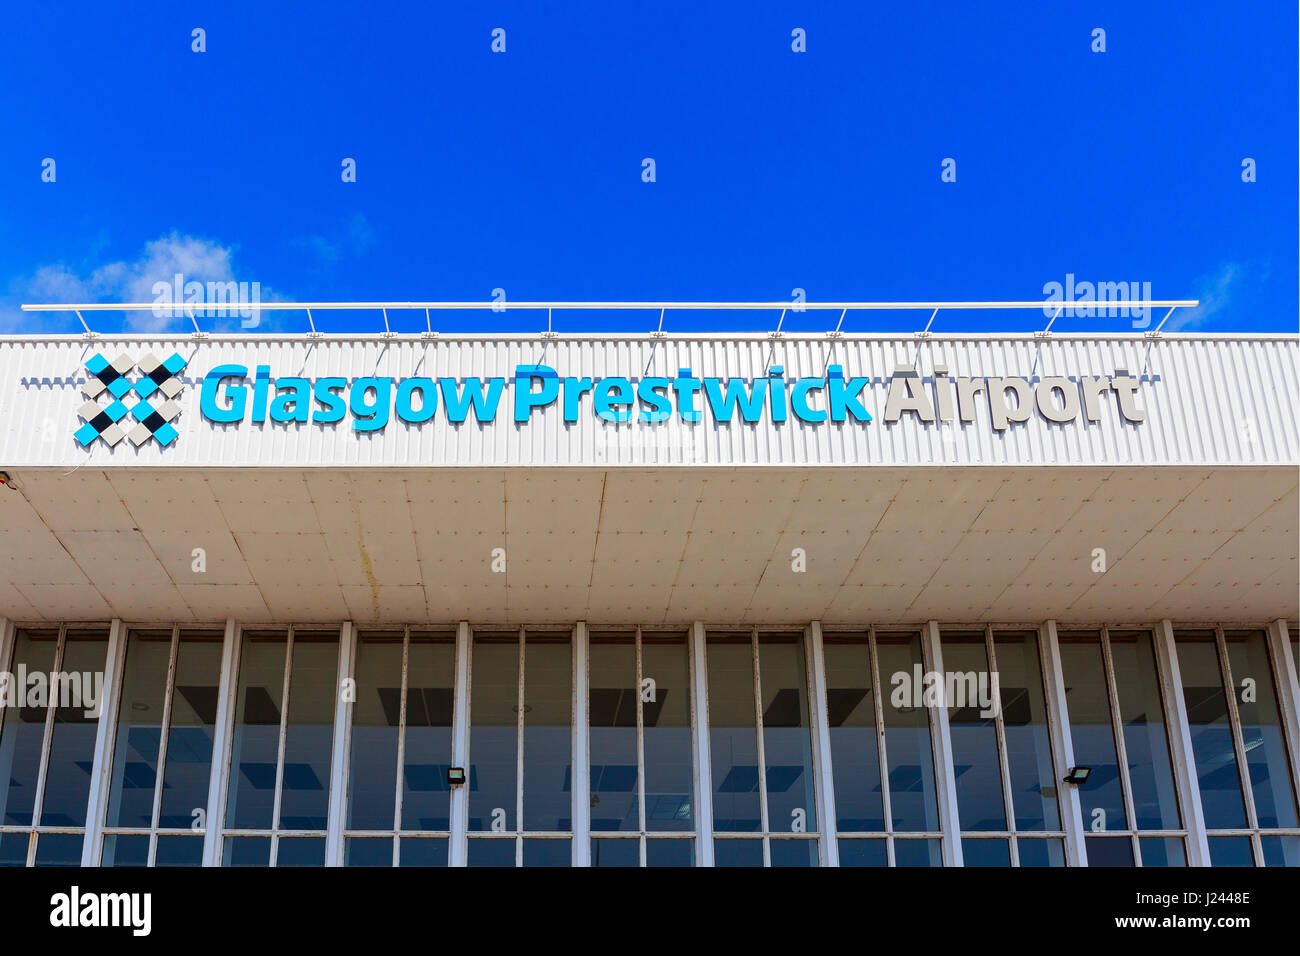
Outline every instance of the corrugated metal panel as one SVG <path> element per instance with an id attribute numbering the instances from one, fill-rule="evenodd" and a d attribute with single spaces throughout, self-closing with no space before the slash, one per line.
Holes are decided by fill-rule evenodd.
<path id="1" fill-rule="evenodd" d="M 995 465 L 1300 464 L 1297 403 L 1298 337 L 970 337 L 847 336 L 843 338 L 700 337 L 656 339 L 637 337 L 441 339 L 210 339 L 107 338 L 96 341 L 10 338 L 0 341 L 0 468 L 136 465 L 215 466 L 680 465 Z M 691 368 L 697 375 L 752 378 L 781 363 L 788 378 L 824 375 L 828 364 L 843 365 L 846 376 L 871 376 L 864 401 L 875 422 L 716 424 L 707 413 L 702 423 L 615 424 L 597 419 L 586 395 L 577 424 L 565 425 L 559 404 L 535 411 L 529 424 L 514 424 L 508 385 L 494 423 L 452 425 L 439 410 L 432 421 L 417 427 L 393 419 L 382 431 L 361 434 L 348 427 L 313 424 L 217 425 L 199 416 L 199 386 L 208 369 L 224 363 L 271 365 L 273 377 L 512 377 L 516 364 L 547 364 L 564 376 L 674 376 L 679 368 Z M 882 421 L 889 379 L 898 364 L 915 364 L 927 383 L 935 364 L 946 364 L 953 376 L 1107 376 L 1124 367 L 1143 379 L 1137 403 L 1148 415 L 1140 425 L 1122 421 L 1113 395 L 1107 398 L 1102 422 L 1054 424 L 1038 414 L 1000 434 L 991 427 L 986 404 L 971 425 L 922 425 L 912 414 L 889 426 Z M 188 359 L 177 442 L 171 447 L 96 444 L 87 452 L 73 441 L 87 360 L 93 354 L 165 357 L 174 350 Z"/>

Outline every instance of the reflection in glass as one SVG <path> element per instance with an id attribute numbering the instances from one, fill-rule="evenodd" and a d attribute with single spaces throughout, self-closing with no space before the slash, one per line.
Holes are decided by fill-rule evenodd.
<path id="1" fill-rule="evenodd" d="M 714 840 L 714 861 L 716 867 L 763 867 L 763 845 L 761 839 L 725 839 L 719 838 Z"/>
<path id="2" fill-rule="evenodd" d="M 573 695 L 572 674 L 572 650 L 569 634 L 528 633 L 525 645 L 523 801 L 524 805 L 524 829 L 530 831 L 562 831 L 571 829 L 572 814 L 570 776 Z M 549 846 L 542 848 L 525 846 L 524 865 L 559 865 L 529 861 L 542 859 L 562 842 L 567 849 L 568 841 L 547 841 Z"/>
<path id="3" fill-rule="evenodd" d="M 773 839 L 769 841 L 770 866 L 775 867 L 815 867 L 819 865 L 818 846 L 816 839 L 788 838 L 786 839 Z"/>
<path id="4" fill-rule="evenodd" d="M 695 862 L 695 839 L 652 839 L 646 839 L 646 867 L 693 867 Z"/>
<path id="5" fill-rule="evenodd" d="M 762 700 L 764 756 L 764 775 L 767 799 L 770 832 L 812 832 L 817 829 L 816 804 L 813 788 L 811 739 L 803 638 L 797 633 L 761 634 L 759 638 L 759 669 Z M 781 848 L 783 859 L 803 861 L 805 847 Z M 772 865 L 796 865 L 777 862 L 776 842 L 770 849 Z M 813 843 L 813 859 L 815 864 L 817 848 Z"/>
<path id="6" fill-rule="evenodd" d="M 1062 840 L 1049 838 L 1045 839 L 1020 837 L 1017 841 L 1017 850 L 1020 867 L 1065 867 L 1065 854 Z"/>
<path id="7" fill-rule="evenodd" d="M 567 867 L 571 865 L 571 839 L 547 839 L 533 838 L 523 840 L 523 853 L 522 866 L 527 867 Z"/>
<path id="8" fill-rule="evenodd" d="M 694 828 L 693 799 L 693 758 L 691 737 L 689 664 L 684 633 L 642 633 L 642 680 L 654 680 L 655 699 L 642 702 L 646 830 L 651 831 L 688 831 Z M 668 841 L 689 847 L 690 841 Z"/>
<path id="9" fill-rule="evenodd" d="M 1290 835 L 1265 834 L 1260 837 L 1265 867 L 1295 867 L 1300 866 L 1300 836 Z"/>
<path id="10" fill-rule="evenodd" d="M 516 863 L 516 840 L 499 838 L 473 838 L 468 840 L 468 867 L 514 867 Z"/>
<path id="11" fill-rule="evenodd" d="M 168 672 L 171 658 L 172 630 L 132 631 L 128 638 L 108 803 L 106 826 L 150 828 L 153 824 L 153 806 Z M 105 855 L 111 850 L 121 854 L 129 847 L 122 859 L 131 859 L 136 842 L 125 838 L 119 841 L 105 840 Z M 140 863 L 108 863 L 104 865 L 143 865 L 147 863 L 148 837 L 143 837 L 145 859 Z"/>
<path id="12" fill-rule="evenodd" d="M 224 635 L 219 631 L 182 631 L 179 640 L 162 784 L 162 795 L 158 825 L 164 828 L 191 828 L 196 819 L 195 810 L 207 808 L 216 719 L 218 692 Z M 184 862 L 164 861 L 164 852 L 175 846 L 181 860 L 189 860 L 195 851 L 188 837 L 158 838 L 155 865 L 192 865 Z"/>
<path id="13" fill-rule="evenodd" d="M 1252 867 L 1254 863 L 1249 836 L 1211 836 L 1208 840 L 1212 867 Z"/>
<path id="14" fill-rule="evenodd" d="M 893 842 L 896 867 L 942 867 L 942 845 L 939 839 L 896 839 Z"/>
<path id="15" fill-rule="evenodd" d="M 1099 633 L 1093 632 L 1062 632 L 1058 637 L 1075 764 L 1092 768 L 1087 781 L 1078 787 L 1084 823 L 1091 830 L 1127 830 L 1127 820 L 1121 788 L 1118 760 Z M 1130 848 L 1127 864 L 1109 863 L 1101 865 L 1132 865 Z M 1116 845 L 1128 846 L 1128 840 L 1117 840 Z M 1113 849 L 1108 841 L 1103 841 L 1105 850 Z"/>
<path id="16" fill-rule="evenodd" d="M 324 838 L 280 837 L 276 853 L 276 867 L 324 867 L 326 847 Z"/>
<path id="17" fill-rule="evenodd" d="M 591 840 L 591 867 L 640 867 L 640 840 L 625 838 L 618 839 L 606 838 Z"/>
<path id="18" fill-rule="evenodd" d="M 448 863 L 448 838 L 426 838 L 404 837 L 399 840 L 400 867 L 446 867 Z"/>
<path id="19" fill-rule="evenodd" d="M 634 633 L 592 632 L 589 662 L 590 783 L 591 831 L 640 830 L 638 783 L 636 648 Z M 639 840 L 592 840 L 592 864 L 610 866 L 639 865 Z M 607 859 L 597 864 L 597 852 L 603 849 L 608 851 Z M 632 852 L 634 863 L 621 862 L 627 852 Z"/>
<path id="20" fill-rule="evenodd" d="M 394 837 L 376 838 L 349 837 L 345 840 L 344 853 L 344 865 L 348 867 L 389 867 L 393 866 L 394 846 Z"/>
<path id="21" fill-rule="evenodd" d="M 148 865 L 149 843 L 150 837 L 146 834 L 109 834 L 104 837 L 101 865 L 105 867 L 144 867 Z"/>
<path id="22" fill-rule="evenodd" d="M 888 856 L 887 839 L 842 839 L 837 842 L 840 867 L 884 867 L 888 865 Z"/>
<path id="23" fill-rule="evenodd" d="M 31 826 L 48 710 L 45 706 L 20 706 L 8 710 L 0 728 L 0 823 L 7 825 Z M 17 675 L 22 672 L 47 674 L 53 671 L 58 640 L 58 629 L 19 629 L 15 632 L 15 649 L 9 671 L 15 675 L 15 691 L 24 690 L 17 683 Z M 27 837 L 20 834 L 0 835 L 0 857 L 22 861 L 17 865 L 25 865 L 27 856 Z"/>
<path id="24" fill-rule="evenodd" d="M 1139 843 L 1142 865 L 1146 867 L 1186 867 L 1186 859 L 1183 837 L 1140 837 Z"/>
<path id="25" fill-rule="evenodd" d="M 1249 631 L 1228 631 L 1224 634 L 1256 813 L 1257 825 L 1262 828 L 1295 828 L 1297 824 L 1296 804 L 1265 633 L 1259 630 Z"/>
<path id="26" fill-rule="evenodd" d="M 155 853 L 155 867 L 196 867 L 202 865 L 203 839 L 201 834 L 196 836 L 158 835 Z"/>
<path id="27" fill-rule="evenodd" d="M 970 867 L 1009 867 L 1011 863 L 1009 841 L 1003 838 L 962 838 L 963 866 Z"/>
<path id="28" fill-rule="evenodd" d="M 401 826 L 406 831 L 446 831 L 450 829 L 450 792 L 445 773 L 452 763 L 452 733 L 454 702 L 455 635 L 451 632 L 412 631 L 409 639 L 404 751 Z M 446 843 L 423 841 L 413 851 L 412 859 L 437 858 L 437 847 Z M 410 865 L 406 848 L 412 841 L 403 841 L 402 865 Z M 392 708 L 392 692 L 387 691 L 387 710 Z"/>
<path id="29" fill-rule="evenodd" d="M 929 719 L 925 706 L 913 706 L 913 701 L 884 688 L 899 689 L 893 677 L 902 673 L 913 679 L 918 667 L 923 667 L 919 632 L 889 633 L 876 632 L 877 652 L 880 673 L 885 743 L 893 831 L 935 831 L 939 829 Z M 929 848 L 922 843 L 903 851 L 917 859 L 929 859 Z M 904 844 L 895 843 L 896 865 L 929 865 L 924 863 L 900 863 L 899 848 Z"/>
<path id="30" fill-rule="evenodd" d="M 337 691 L 338 632 L 297 632 L 294 633 L 292 671 L 284 752 L 283 778 L 279 826 L 286 829 L 323 830 L 327 827 L 329 781 Z M 315 844 L 305 840 L 300 847 L 307 865 L 315 865 Z M 277 853 L 277 866 L 281 864 L 281 855 Z"/>
<path id="31" fill-rule="evenodd" d="M 1208 828 L 1234 828 L 1247 826 L 1244 805 L 1222 676 L 1213 631 L 1180 631 L 1175 634 L 1177 652 L 1205 822 Z"/>
<path id="32" fill-rule="evenodd" d="M 1172 772 L 1155 660 L 1152 636 L 1149 631 L 1112 631 L 1108 632 L 1137 829 L 1178 829 L 1182 825 Z"/>
<path id="33" fill-rule="evenodd" d="M 707 635 L 707 653 L 710 753 L 713 796 L 714 829 L 718 832 L 755 832 L 761 830 L 756 719 L 754 700 L 753 648 L 750 633 Z M 745 856 L 747 846 L 726 850 Z M 729 845 L 734 841 L 720 840 L 718 846 Z"/>
<path id="34" fill-rule="evenodd" d="M 84 705 L 90 701 L 88 694 L 75 702 L 70 694 L 66 701 L 73 706 L 56 706 L 45 783 L 45 789 L 39 822 L 43 826 L 84 826 L 91 777 L 86 769 L 93 761 L 98 713 L 88 717 Z M 84 682 L 104 673 L 108 631 L 97 630 L 67 630 L 62 660 L 58 670 L 65 674 L 79 674 Z M 51 841 L 48 853 L 42 850 L 43 839 L 38 844 L 37 865 L 42 865 L 43 853 L 49 860 L 62 859 L 53 847 L 69 841 Z M 81 836 L 74 838 L 80 847 Z"/>
<path id="35" fill-rule="evenodd" d="M 827 712 L 837 820 L 839 832 L 879 832 L 885 829 L 877 740 L 875 705 L 872 687 L 871 658 L 867 636 L 829 633 L 824 636 L 824 654 L 827 690 Z M 885 852 L 883 841 L 877 848 L 873 841 L 848 841 L 851 852 L 870 854 Z M 854 863 L 848 865 L 884 865 L 872 863 Z M 845 852 L 841 844 L 841 862 Z"/>
<path id="36" fill-rule="evenodd" d="M 77 867 L 81 865 L 83 834 L 42 833 L 37 838 L 35 866 Z"/>
<path id="37" fill-rule="evenodd" d="M 1085 848 L 1088 867 L 1131 867 L 1135 865 L 1131 839 L 1127 837 L 1103 837 L 1085 836 Z"/>
<path id="38" fill-rule="evenodd" d="M 469 829 L 473 831 L 514 830 L 516 821 L 518 741 L 520 643 L 518 632 L 494 634 L 475 634 L 471 667 L 472 677 L 470 739 Z M 475 840 L 470 845 L 471 865 L 514 865 L 514 847 L 479 846 Z M 474 863 L 474 859 L 491 860 L 504 853 L 507 848 L 509 853 L 509 864 L 492 862 Z"/>
<path id="39" fill-rule="evenodd" d="M 286 632 L 249 630 L 243 634 L 225 826 L 234 829 L 268 829 L 272 826 L 287 637 Z M 231 866 L 246 865 L 261 852 L 253 846 L 237 840 L 232 845 L 241 862 L 228 862 Z M 260 865 L 269 865 L 269 841 L 265 858 Z"/>
<path id="40" fill-rule="evenodd" d="M 1035 631 L 994 631 L 994 645 L 998 672 L 1004 733 L 1015 825 L 1018 830 L 1057 830 L 1061 826 L 1056 795 L 1057 777 L 1053 765 L 1039 654 L 1038 635 Z M 1059 841 L 1034 841 L 1029 851 L 1055 860 L 1053 847 L 1059 848 Z M 1064 865 L 1056 863 L 1027 863 L 1021 851 L 1021 865 Z"/>
<path id="41" fill-rule="evenodd" d="M 980 701 L 980 685 L 992 692 L 983 631 L 958 632 L 944 631 L 942 635 L 943 667 L 947 674 L 962 675 L 962 681 L 952 681 L 956 699 L 947 701 L 959 816 L 963 831 L 1007 830 L 995 717 L 992 706 L 985 708 Z M 1009 849 L 1006 864 L 1002 864 L 998 849 L 984 845 L 989 841 L 979 840 L 975 843 L 976 862 L 966 861 L 970 865 L 1009 865 Z M 988 856 L 993 862 L 979 862 Z"/>
<path id="42" fill-rule="evenodd" d="M 363 632 L 358 634 L 357 655 L 354 673 L 356 698 L 353 706 L 349 768 L 347 830 L 390 830 L 394 828 L 396 783 L 402 684 L 403 635 L 399 632 Z M 380 865 L 369 861 L 372 856 L 382 855 L 377 847 L 386 846 L 388 850 L 385 866 L 392 864 L 392 841 L 349 839 L 345 849 L 345 865 Z"/>

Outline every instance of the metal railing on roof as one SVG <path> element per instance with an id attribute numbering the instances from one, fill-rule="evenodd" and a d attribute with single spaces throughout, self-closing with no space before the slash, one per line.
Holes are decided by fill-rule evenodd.
<path id="1" fill-rule="evenodd" d="M 780 339 L 786 312 L 837 311 L 841 313 L 835 329 L 824 332 L 828 337 L 842 336 L 844 320 L 850 311 L 931 311 L 926 327 L 913 333 L 918 337 L 928 337 L 939 311 L 1043 310 L 1050 318 L 1045 328 L 1034 332 L 1035 336 L 1050 337 L 1053 324 L 1063 311 L 1161 309 L 1168 310 L 1156 327 L 1143 333 L 1149 337 L 1160 337 L 1162 328 L 1176 309 L 1198 307 L 1199 300 L 1100 299 L 1092 300 L 1051 299 L 1026 301 L 844 302 L 783 301 L 773 302 L 656 302 L 506 301 L 502 300 L 455 302 L 299 302 L 137 303 L 21 304 L 24 312 L 75 312 L 88 337 L 97 337 L 81 313 L 88 312 L 157 312 L 188 315 L 194 327 L 193 335 L 202 338 L 208 334 L 199 329 L 195 313 L 226 315 L 240 314 L 241 308 L 262 311 L 304 311 L 311 330 L 301 334 L 310 337 L 322 337 L 315 324 L 312 311 L 378 311 L 382 314 L 385 338 L 403 335 L 390 329 L 388 311 L 425 311 L 426 331 L 410 334 L 425 338 L 438 337 L 429 314 L 433 311 L 547 311 L 547 328 L 539 334 L 547 338 L 561 335 L 553 329 L 553 312 L 602 310 L 659 312 L 659 326 L 648 334 L 659 338 L 670 334 L 663 330 L 665 315 L 671 311 L 780 311 L 776 328 L 766 335 Z"/>

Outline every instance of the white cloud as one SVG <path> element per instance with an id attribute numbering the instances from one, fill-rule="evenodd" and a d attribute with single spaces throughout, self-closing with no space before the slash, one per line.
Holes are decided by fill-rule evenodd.
<path id="1" fill-rule="evenodd" d="M 140 255 L 133 260 L 105 263 L 84 274 L 63 263 L 42 266 L 29 276 L 11 283 L 11 295 L 23 302 L 69 303 L 104 301 L 151 303 L 156 299 L 153 288 L 155 282 L 172 283 L 176 273 L 183 274 L 185 282 L 238 282 L 233 265 L 234 248 L 204 238 L 173 233 L 146 243 Z M 148 312 L 124 313 L 123 331 L 158 332 L 179 329 L 181 320 Z M 15 310 L 0 313 L 0 325 L 20 328 L 23 316 L 31 326 L 30 317 Z M 262 288 L 261 300 L 268 302 L 276 298 L 269 288 Z"/>
<path id="2" fill-rule="evenodd" d="M 1239 263 L 1229 262 L 1222 264 L 1216 273 L 1199 277 L 1194 284 L 1194 296 L 1201 304 L 1193 309 L 1181 309 L 1174 312 L 1165 328 L 1170 331 L 1190 331 L 1200 327 L 1211 318 L 1230 306 L 1236 286 L 1242 277 L 1243 269 Z"/>

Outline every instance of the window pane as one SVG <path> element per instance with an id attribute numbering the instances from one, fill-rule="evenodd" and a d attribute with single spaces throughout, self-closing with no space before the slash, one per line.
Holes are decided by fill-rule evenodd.
<path id="1" fill-rule="evenodd" d="M 523 844 L 523 867 L 567 867 L 571 865 L 571 841 L 567 839 L 524 839 Z"/>
<path id="2" fill-rule="evenodd" d="M 81 865 L 83 838 L 82 834 L 57 834 L 45 833 L 38 836 L 35 866 L 77 867 Z"/>
<path id="3" fill-rule="evenodd" d="M 516 863 L 516 841 L 512 839 L 490 838 L 469 839 L 468 846 L 468 867 L 514 867 Z"/>
<path id="4" fill-rule="evenodd" d="M 181 630 L 163 779 L 159 826 L 166 828 L 191 828 L 198 818 L 194 811 L 207 808 L 224 634 L 218 631 L 207 632 Z M 184 860 L 194 851 L 187 838 L 171 837 L 165 841 L 180 848 Z M 183 865 L 161 862 L 165 840 L 160 838 L 156 856 L 156 865 Z"/>
<path id="5" fill-rule="evenodd" d="M 1254 863 L 1249 837 L 1212 837 L 1208 838 L 1212 867 L 1252 867 Z"/>
<path id="6" fill-rule="evenodd" d="M 7 867 L 25 867 L 28 855 L 29 843 L 32 836 L 28 833 L 0 833 L 0 866 Z"/>
<path id="7" fill-rule="evenodd" d="M 1213 631 L 1181 631 L 1176 633 L 1176 646 L 1206 826 L 1210 828 L 1235 828 L 1247 825 L 1227 705 Z"/>
<path id="8" fill-rule="evenodd" d="M 590 656 L 590 785 L 591 831 L 639 830 L 637 732 L 636 635 L 596 632 L 591 635 Z M 603 841 L 617 846 L 610 846 L 610 859 L 602 865 L 639 865 L 639 841 Z M 629 842 L 636 852 L 633 864 L 617 862 L 619 852 L 625 851 Z M 601 841 L 593 841 L 593 863 Z"/>
<path id="9" fill-rule="evenodd" d="M 166 685 L 170 659 L 172 631 L 132 631 L 128 638 L 107 812 L 107 826 L 148 828 L 152 826 L 154 793 L 161 736 Z M 110 850 L 110 841 L 105 841 L 105 854 Z M 117 865 L 145 865 L 141 862 Z M 128 845 L 118 842 L 118 849 Z"/>
<path id="10" fill-rule="evenodd" d="M 403 635 L 399 632 L 361 632 L 358 637 L 355 683 L 356 697 L 353 705 L 349 769 L 347 828 L 353 830 L 392 830 L 395 822 L 398 737 L 400 724 Z M 348 840 L 346 852 L 347 865 L 378 865 L 368 861 L 370 853 L 378 853 L 377 846 L 388 845 L 388 865 L 392 864 L 391 841 Z"/>
<path id="11" fill-rule="evenodd" d="M 263 867 L 269 866 L 271 841 L 269 837 L 227 837 L 224 843 L 222 865 L 226 867 L 258 866 Z"/>
<path id="12" fill-rule="evenodd" d="M 571 830 L 572 809 L 570 779 L 570 759 L 572 728 L 572 651 L 569 636 L 526 635 L 525 656 L 524 770 L 524 829 L 531 831 Z M 530 851 L 526 843 L 524 865 L 552 865 L 529 863 Z M 535 855 L 550 852 L 550 848 L 534 850 Z"/>
<path id="13" fill-rule="evenodd" d="M 872 689 L 870 650 L 866 636 L 828 635 L 824 644 L 827 691 L 827 723 L 829 730 L 838 831 L 844 832 L 884 831 L 883 795 L 881 787 L 874 699 Z M 848 841 L 851 852 L 872 854 L 884 851 L 884 844 L 874 845 L 877 841 Z M 885 865 L 872 863 L 854 863 L 846 865 Z"/>
<path id="14" fill-rule="evenodd" d="M 345 842 L 344 865 L 350 867 L 392 867 L 394 857 L 394 838 L 347 838 Z M 358 682 L 358 694 L 360 686 Z"/>
<path id="15" fill-rule="evenodd" d="M 1134 867 L 1131 839 L 1125 837 L 1090 837 L 1085 837 L 1085 848 L 1089 867 Z"/>
<path id="16" fill-rule="evenodd" d="M 1182 837 L 1142 837 L 1139 841 L 1142 865 L 1146 867 L 1186 867 L 1186 862 L 1184 845 Z"/>
<path id="17" fill-rule="evenodd" d="M 798 632 L 786 634 L 763 634 L 759 640 L 759 670 L 762 695 L 764 756 L 769 826 L 771 832 L 814 832 L 818 826 L 813 788 L 812 749 L 803 638 Z M 802 850 L 782 850 L 802 860 Z"/>
<path id="18" fill-rule="evenodd" d="M 754 701 L 753 654 L 750 634 L 710 635 L 707 640 L 708 697 L 711 769 L 713 792 L 714 830 L 721 832 L 752 832 L 761 830 L 756 721 Z M 747 853 L 748 849 L 741 847 L 726 852 Z M 730 846 L 733 841 L 723 840 L 717 844 Z"/>
<path id="19" fill-rule="evenodd" d="M 38 673 L 48 676 L 53 669 L 58 637 L 58 630 L 17 629 L 15 637 L 15 648 L 10 671 L 14 676 L 14 692 L 20 696 L 20 706 L 7 710 L 0 728 L 0 780 L 4 785 L 0 792 L 0 821 L 5 825 L 32 826 L 34 805 L 47 713 L 46 706 L 25 706 L 27 702 L 36 703 L 30 692 L 36 686 L 30 683 L 31 676 Z M 26 836 L 11 834 L 0 837 L 6 855 L 13 854 L 25 864 L 27 853 Z M 27 688 L 18 684 L 18 675 L 24 670 L 30 678 Z"/>
<path id="20" fill-rule="evenodd" d="M 202 866 L 203 839 L 201 835 L 196 837 L 172 835 L 158 836 L 155 857 L 155 866 L 160 867 L 189 866 L 188 867 Z"/>
<path id="21" fill-rule="evenodd" d="M 940 840 L 896 839 L 894 843 L 895 865 L 899 867 L 942 867 L 942 845 Z"/>
<path id="22" fill-rule="evenodd" d="M 1261 836 L 1261 842 L 1265 867 L 1300 867 L 1300 836 L 1292 835 L 1272 835 L 1266 834 Z"/>
<path id="23" fill-rule="evenodd" d="M 993 838 L 963 838 L 962 843 L 964 867 L 1010 867 L 1010 848 L 1007 839 Z"/>
<path id="24" fill-rule="evenodd" d="M 818 852 L 818 842 L 814 839 L 771 839 L 769 845 L 770 866 L 775 867 L 815 867 L 819 865 Z"/>
<path id="25" fill-rule="evenodd" d="M 1263 631 L 1225 632 L 1225 639 L 1255 805 L 1258 826 L 1264 828 L 1293 828 L 1297 826 L 1296 806 L 1280 715 L 1264 632 Z"/>
<path id="26" fill-rule="evenodd" d="M 640 841 L 636 839 L 618 839 L 607 838 L 591 840 L 591 866 L 596 867 L 640 867 Z"/>
<path id="27" fill-rule="evenodd" d="M 70 706 L 57 706 L 40 822 L 44 826 L 84 826 L 91 775 L 86 770 L 93 761 L 95 739 L 98 723 L 98 716 L 87 717 L 85 707 L 89 699 L 75 700 L 69 695 Z M 71 631 L 67 633 L 61 672 L 65 675 L 79 674 L 83 682 L 96 679 L 102 683 L 107 647 L 107 631 Z M 38 842 L 38 865 L 43 853 Z"/>
<path id="28" fill-rule="evenodd" d="M 402 828 L 406 830 L 446 831 L 450 829 L 450 792 L 445 775 L 452 762 L 452 732 L 454 701 L 455 635 L 450 632 L 413 632 L 410 636 L 403 784 Z"/>
<path id="29" fill-rule="evenodd" d="M 715 839 L 714 844 L 715 867 L 763 867 L 762 839 Z"/>
<path id="30" fill-rule="evenodd" d="M 679 632 L 661 634 L 642 632 L 642 679 L 654 680 L 655 700 L 643 702 L 643 746 L 645 771 L 646 827 L 648 831 L 688 831 L 694 828 L 693 803 L 693 753 L 691 737 L 689 661 L 685 635 Z M 668 841 L 690 846 L 690 841 Z"/>
<path id="31" fill-rule="evenodd" d="M 1137 828 L 1142 829 L 1178 829 L 1182 825 L 1172 773 L 1151 632 L 1147 631 L 1109 631 L 1109 637 Z"/>
<path id="32" fill-rule="evenodd" d="M 1092 768 L 1086 782 L 1078 786 L 1084 825 L 1090 831 L 1127 829 L 1127 821 L 1119 776 L 1119 768 L 1099 634 L 1092 632 L 1064 632 L 1058 636 L 1075 764 Z M 1127 840 L 1116 843 L 1127 845 Z"/>
<path id="33" fill-rule="evenodd" d="M 143 867 L 148 865 L 149 836 L 145 834 L 117 835 L 110 834 L 104 837 L 101 865 L 105 867 Z"/>
<path id="34" fill-rule="evenodd" d="M 839 839 L 838 844 L 840 867 L 884 867 L 888 865 L 887 840 L 881 839 Z"/>
<path id="35" fill-rule="evenodd" d="M 1037 632 L 1021 632 L 995 632 L 994 638 L 999 680 L 1001 704 L 1015 824 L 1017 830 L 1057 830 L 1061 826 L 1056 796 L 1057 778 L 1053 765 L 1041 671 Z M 1034 841 L 1030 853 L 1040 851 L 1039 841 Z M 1057 846 L 1056 841 L 1047 841 L 1046 847 Z M 1022 852 L 1021 866 L 1027 865 Z"/>
<path id="36" fill-rule="evenodd" d="M 272 822 L 287 633 L 281 632 L 246 631 L 242 640 L 237 704 L 232 747 L 230 780 L 226 812 L 226 827 L 239 829 L 270 829 Z M 260 852 L 252 845 L 236 841 L 232 846 L 237 858 L 226 865 L 247 865 L 242 861 Z M 269 865 L 269 841 L 265 859 L 259 865 Z"/>
<path id="37" fill-rule="evenodd" d="M 287 727 L 286 732 L 280 827 L 286 829 L 323 830 L 327 827 L 328 794 L 337 691 L 338 632 L 326 632 L 295 632 Z M 290 845 L 303 851 L 305 859 L 315 860 L 315 842 L 304 841 Z M 277 865 L 298 865 L 282 863 L 278 854 Z M 301 865 L 318 865 L 312 861 Z"/>
<path id="38" fill-rule="evenodd" d="M 655 839 L 651 838 L 646 840 L 646 867 L 693 867 L 695 863 L 695 839 Z"/>
<path id="39" fill-rule="evenodd" d="M 448 863 L 448 840 L 444 838 L 401 838 L 399 842 L 399 865 L 403 867 L 446 867 Z"/>
<path id="40" fill-rule="evenodd" d="M 469 830 L 515 829 L 517 797 L 519 642 L 517 633 L 475 635 L 471 665 L 472 680 L 470 737 Z M 471 865 L 514 865 L 514 845 L 509 846 L 509 864 L 473 862 L 476 853 L 479 859 L 491 859 L 503 852 L 501 848 L 475 841 L 470 844 Z"/>
<path id="41" fill-rule="evenodd" d="M 278 842 L 276 861 L 276 867 L 323 867 L 325 860 L 325 840 L 321 838 L 282 837 Z"/>
<path id="42" fill-rule="evenodd" d="M 946 632 L 942 633 L 943 665 L 947 675 L 955 675 L 952 684 L 955 699 L 947 700 L 961 829 L 968 831 L 1007 829 L 995 719 L 984 632 L 967 632 Z M 993 852 L 998 861 L 997 851 L 982 845 L 987 841 L 976 841 L 976 861 L 981 853 Z M 1009 865 L 1009 849 L 1006 864 L 971 862 L 967 865 Z M 914 682 L 910 678 L 900 688 L 908 688 Z M 981 702 L 981 697 L 988 701 L 987 706 Z"/>
<path id="43" fill-rule="evenodd" d="M 1035 839 L 1021 838 L 1016 841 L 1020 867 L 1065 867 L 1065 858 L 1063 842 L 1058 839 Z"/>
<path id="44" fill-rule="evenodd" d="M 939 829 L 929 719 L 926 709 L 882 689 L 885 743 L 892 821 L 894 831 L 934 831 Z M 893 674 L 907 674 L 911 679 L 922 664 L 920 637 L 917 633 L 877 633 L 877 652 L 882 688 L 892 687 Z M 914 849 L 918 856 L 930 852 L 923 844 Z"/>

